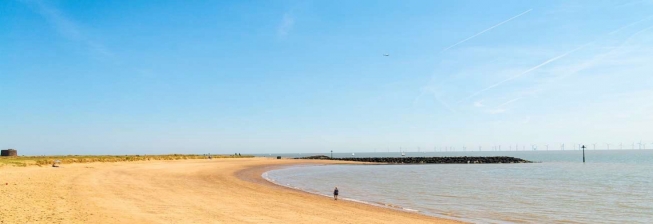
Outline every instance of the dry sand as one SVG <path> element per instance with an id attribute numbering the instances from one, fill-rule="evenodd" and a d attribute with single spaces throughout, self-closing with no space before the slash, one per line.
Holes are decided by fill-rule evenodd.
<path id="1" fill-rule="evenodd" d="M 264 171 L 286 165 L 309 163 L 337 163 L 333 161 L 281 160 L 260 158 L 243 159 L 187 160 L 183 161 L 74 164 L 58 168 L 44 167 L 10 167 L 0 168 L 0 223 L 225 223 L 454 223 L 458 222 L 429 217 L 424 215 L 340 200 L 336 201 L 329 198 L 310 194 L 271 184 L 260 177 Z"/>

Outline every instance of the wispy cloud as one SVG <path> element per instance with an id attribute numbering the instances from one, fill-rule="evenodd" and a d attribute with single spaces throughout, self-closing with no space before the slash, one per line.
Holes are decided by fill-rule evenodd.
<path id="1" fill-rule="evenodd" d="M 647 20 L 651 19 L 653 16 L 649 16 L 647 17 L 642 19 L 634 22 L 630 24 L 623 26 L 607 34 L 612 35 L 626 28 L 630 27 Z"/>
<path id="2" fill-rule="evenodd" d="M 480 107 L 478 108 L 483 107 L 486 106 L 481 102 L 483 101 L 477 101 L 473 103 L 474 107 Z"/>
<path id="3" fill-rule="evenodd" d="M 284 37 L 288 35 L 291 30 L 293 29 L 295 21 L 294 17 L 289 13 L 284 13 L 284 14 L 280 23 L 277 29 L 277 33 L 280 37 Z"/>
<path id="4" fill-rule="evenodd" d="M 427 87 L 422 89 L 420 95 L 417 96 L 413 102 L 413 104 L 416 104 L 422 96 L 426 94 L 431 94 L 429 95 L 433 96 L 434 100 L 446 109 L 451 112 L 456 112 L 450 105 L 443 100 L 442 99 L 440 95 L 434 88 L 435 87 Z"/>
<path id="5" fill-rule="evenodd" d="M 456 112 L 451 106 L 440 98 L 440 96 L 439 96 L 434 93 L 435 94 L 433 94 L 436 101 L 437 101 L 442 105 L 448 110 L 451 112 Z"/>
<path id="6" fill-rule="evenodd" d="M 635 37 L 641 34 L 642 33 L 647 31 L 653 28 L 653 26 L 648 26 L 648 27 L 641 29 L 628 37 L 622 44 L 620 47 L 620 49 L 624 45 L 629 42 Z"/>
<path id="7" fill-rule="evenodd" d="M 528 10 L 501 22 L 495 25 L 484 30 L 473 35 L 454 44 L 447 47 L 441 51 L 441 53 L 446 51 L 454 47 L 472 39 L 484 33 L 489 31 L 506 23 L 512 20 L 532 11 L 532 9 L 530 9 Z"/>
<path id="8" fill-rule="evenodd" d="M 609 51 L 604 53 L 594 55 L 592 58 L 570 66 L 565 66 L 561 68 L 553 70 L 553 72 L 559 74 L 555 78 L 541 84 L 543 85 L 549 85 L 552 83 L 557 82 L 568 77 L 579 73 L 583 71 L 594 67 L 598 65 L 601 65 L 604 60 L 612 55 L 616 54 L 626 46 L 632 39 L 653 28 L 653 26 L 649 26 L 644 28 L 643 28 L 634 33 L 630 35 L 617 46 L 613 48 Z M 539 87 L 533 87 L 540 90 L 536 91 L 531 91 L 521 94 L 520 99 L 530 95 L 544 91 L 541 86 Z M 632 26 L 630 24 L 623 27 Z"/>
<path id="9" fill-rule="evenodd" d="M 505 102 L 491 109 L 486 110 L 484 111 L 490 114 L 498 114 L 507 112 L 509 110 L 505 107 L 507 106 L 521 99 L 522 99 L 522 97 L 519 97 L 512 99 Z"/>
<path id="10" fill-rule="evenodd" d="M 503 107 L 515 102 L 521 99 L 522 99 L 522 97 L 519 97 L 512 99 L 501 104 L 496 107 Z"/>
<path id="11" fill-rule="evenodd" d="M 601 62 L 606 58 L 618 52 L 623 49 L 625 45 L 629 43 L 632 39 L 645 32 L 653 28 L 653 25 L 645 28 L 641 29 L 627 37 L 624 41 L 622 41 L 620 45 L 605 53 L 596 55 L 590 59 L 570 67 L 565 68 L 566 72 L 551 81 L 556 81 L 578 73 L 582 71 L 593 67 L 597 65 Z"/>
<path id="12" fill-rule="evenodd" d="M 516 79 L 537 69 L 550 63 L 558 60 L 591 44 L 592 42 L 586 44 L 567 52 L 549 59 L 541 63 L 522 72 L 516 75 L 500 81 L 496 83 L 478 91 L 459 101 L 459 103 L 466 100 L 470 99 L 484 92 L 497 87 L 509 81 Z"/>
<path id="13" fill-rule="evenodd" d="M 30 1 L 23 1 L 31 6 L 35 7 L 37 12 L 43 16 L 52 26 L 57 32 L 66 38 L 75 41 L 85 44 L 87 48 L 94 52 L 104 56 L 113 56 L 113 54 L 103 45 L 86 36 L 84 32 L 79 27 L 78 23 L 71 19 L 65 16 L 63 12 L 57 8 L 45 2 L 38 0 L 34 0 Z"/>
<path id="14" fill-rule="evenodd" d="M 636 37 L 652 29 L 653 29 L 653 26 L 642 28 L 630 35 L 617 46 L 608 48 L 610 50 L 606 52 L 597 54 L 592 57 L 591 58 L 572 65 L 564 65 L 556 67 L 546 72 L 554 74 L 554 78 L 542 83 L 538 86 L 532 87 L 527 91 L 523 91 L 518 94 L 518 97 L 507 101 L 495 107 L 495 109 L 484 111 L 491 114 L 498 114 L 507 112 L 506 106 L 527 97 L 544 91 L 546 86 L 553 87 L 552 84 L 582 71 L 599 66 L 608 66 L 615 63 L 613 62 L 603 62 L 609 58 L 609 56 L 614 55 L 621 51 L 630 42 Z M 603 46 L 599 48 L 606 48 Z M 637 55 L 632 57 L 638 57 Z M 617 60 L 623 60 L 622 58 Z"/>
<path id="15" fill-rule="evenodd" d="M 506 111 L 506 109 L 502 108 L 497 108 L 495 109 L 488 110 L 485 112 L 492 114 L 498 114 L 505 113 Z"/>
<path id="16" fill-rule="evenodd" d="M 653 1 L 649 0 L 637 0 L 635 1 L 634 1 L 622 3 L 614 7 L 620 8 L 618 7 L 624 7 L 636 5 L 642 3 L 653 3 Z"/>

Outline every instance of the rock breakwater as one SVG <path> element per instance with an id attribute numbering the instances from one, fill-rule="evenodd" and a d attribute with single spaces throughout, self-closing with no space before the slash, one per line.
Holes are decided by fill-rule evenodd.
<path id="1" fill-rule="evenodd" d="M 513 157 L 498 156 L 490 157 L 465 157 L 467 156 L 459 157 L 369 157 L 363 158 L 357 157 L 335 158 L 328 157 L 328 156 L 321 155 L 319 156 L 300 157 L 294 159 L 313 159 L 332 160 L 349 161 L 366 162 L 379 163 L 402 164 L 486 164 L 490 163 L 494 164 L 499 163 L 533 163 L 530 161 Z"/>

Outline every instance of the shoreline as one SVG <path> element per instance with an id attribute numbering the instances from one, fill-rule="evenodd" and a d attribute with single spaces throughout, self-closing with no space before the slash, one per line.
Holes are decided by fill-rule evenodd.
<path id="1" fill-rule="evenodd" d="M 344 200 L 335 201 L 329 198 L 273 184 L 261 176 L 264 171 L 300 164 L 341 164 L 349 162 L 300 161 L 302 160 L 256 158 L 228 159 L 104 163 L 66 164 L 59 168 L 43 167 L 6 167 L 2 169 L 0 192 L 0 221 L 7 223 L 214 223 L 423 223 L 463 223 L 457 221 Z"/>
<path id="2" fill-rule="evenodd" d="M 333 201 L 332 196 L 328 195 L 311 192 L 303 190 L 297 187 L 283 185 L 269 178 L 264 177 L 265 174 L 270 171 L 300 166 L 318 166 L 341 165 L 393 165 L 391 164 L 386 164 L 363 162 L 359 162 L 335 160 L 332 161 L 328 160 L 295 159 L 293 159 L 296 163 L 280 165 L 263 165 L 244 169 L 235 174 L 238 178 L 256 183 L 267 185 L 270 187 L 279 188 L 313 196 L 317 196 L 329 201 Z M 463 220 L 458 220 L 448 217 L 442 217 L 427 215 L 417 210 L 394 205 L 389 205 L 376 202 L 372 202 L 348 198 L 343 198 L 338 201 L 345 201 L 371 207 L 414 215 L 423 216 L 430 218 L 437 219 L 434 223 L 439 223 L 443 221 L 454 223 L 467 223 Z M 255 174 L 258 178 L 245 177 L 244 173 Z"/>
<path id="3" fill-rule="evenodd" d="M 290 185 L 284 185 L 278 182 L 273 179 L 266 176 L 267 173 L 271 171 L 294 167 L 311 166 L 319 166 L 342 165 L 397 165 L 395 164 L 362 163 L 345 163 L 323 164 L 302 164 L 302 163 L 291 165 L 284 165 L 280 166 L 266 167 L 264 172 L 261 174 L 261 178 L 276 186 L 308 194 L 320 196 L 331 199 L 332 197 L 331 195 L 321 194 L 316 192 L 312 192 L 301 189 L 301 188 Z M 400 206 L 391 204 L 386 204 L 379 202 L 361 200 L 350 198 L 339 197 L 339 200 L 348 201 L 381 208 L 394 210 L 396 211 L 422 215 L 439 219 L 443 219 L 447 220 L 456 221 L 462 223 L 473 223 L 473 221 L 469 220 L 459 217 L 452 217 L 432 215 L 427 214 L 423 213 L 419 210 Z M 414 165 L 412 164 L 405 164 L 408 165 Z"/>
<path id="4" fill-rule="evenodd" d="M 330 195 L 322 194 L 314 192 L 310 192 L 294 186 L 290 185 L 284 185 L 268 177 L 267 173 L 271 171 L 283 169 L 293 167 L 312 166 L 325 165 L 323 166 L 336 165 L 344 165 L 342 164 L 298 164 L 296 165 L 290 165 L 272 168 L 269 169 L 262 174 L 262 178 L 267 181 L 275 185 L 286 188 L 314 195 L 322 196 L 330 199 L 333 197 Z M 401 211 L 414 213 L 421 214 L 419 210 L 388 204 L 383 204 L 379 202 L 375 202 L 353 199 L 351 198 L 339 197 L 339 200 L 349 201 L 378 207 L 391 209 Z M 377 165 L 375 164 L 346 164 L 349 165 Z M 438 218 L 444 218 L 442 217 L 435 217 Z"/>

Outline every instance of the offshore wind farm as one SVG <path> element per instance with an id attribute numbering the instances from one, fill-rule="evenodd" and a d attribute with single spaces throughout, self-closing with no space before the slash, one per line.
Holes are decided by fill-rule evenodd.
<path id="1" fill-rule="evenodd" d="M 502 144 L 488 144 L 484 145 L 480 144 L 477 147 L 478 150 L 469 150 L 467 145 L 474 145 L 472 144 L 463 144 L 458 148 L 454 145 L 433 146 L 432 150 L 422 150 L 422 146 L 408 147 L 402 146 L 397 148 L 396 152 L 402 152 L 406 153 L 411 152 L 421 152 L 425 153 L 430 152 L 464 152 L 471 151 L 469 152 L 480 151 L 482 152 L 487 151 L 546 151 L 580 151 L 582 146 L 587 146 L 587 151 L 592 146 L 591 150 L 653 150 L 653 147 L 647 148 L 647 143 L 641 141 L 637 142 L 633 142 L 631 148 L 624 148 L 622 143 L 609 143 L 599 144 L 595 143 L 579 144 L 572 143 L 566 145 L 573 145 L 574 149 L 565 149 L 565 143 L 544 144 L 546 143 L 538 144 L 529 144 L 519 145 L 521 144 L 508 145 L 508 148 L 502 148 Z M 350 150 L 350 153 L 372 153 L 383 152 L 377 149 L 385 148 L 386 152 L 391 153 L 393 147 L 381 147 L 377 148 L 365 149 Z M 559 145 L 559 148 L 555 149 L 556 148 L 549 149 L 549 145 Z M 619 148 L 618 148 L 610 147 L 618 144 Z M 288 155 L 293 153 L 284 152 Z M 313 151 L 313 154 L 320 152 Z M 648 146 L 653 146 L 652 142 Z M 429 148 L 427 145 L 423 148 Z"/>

